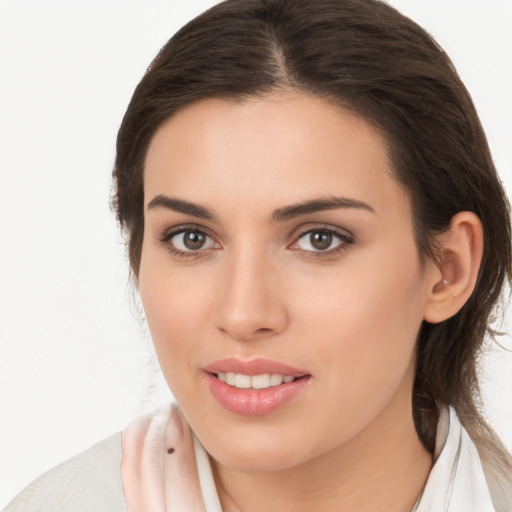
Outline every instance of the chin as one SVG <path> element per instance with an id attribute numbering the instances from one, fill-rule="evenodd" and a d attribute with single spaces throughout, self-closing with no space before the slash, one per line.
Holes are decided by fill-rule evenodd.
<path id="1" fill-rule="evenodd" d="M 303 461 L 297 452 L 296 448 L 288 450 L 280 448 L 279 450 L 262 448 L 258 446 L 248 447 L 242 450 L 236 445 L 235 449 L 223 450 L 213 450 L 210 455 L 215 462 L 221 465 L 240 472 L 249 473 L 267 473 L 276 472 L 289 469 L 300 465 Z"/>
<path id="2" fill-rule="evenodd" d="M 280 430 L 274 425 L 269 429 L 255 425 L 251 428 L 244 428 L 221 432 L 211 430 L 207 436 L 201 436 L 201 431 L 196 434 L 206 450 L 215 461 L 221 465 L 238 471 L 245 472 L 263 473 L 284 470 L 297 466 L 309 458 L 310 454 L 306 452 L 303 441 L 298 440 L 288 429 Z"/>

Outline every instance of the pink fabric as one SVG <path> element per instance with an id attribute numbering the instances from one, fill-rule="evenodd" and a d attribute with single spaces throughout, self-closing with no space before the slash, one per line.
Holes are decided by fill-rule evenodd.
<path id="1" fill-rule="evenodd" d="M 153 414 L 135 420 L 122 432 L 122 447 L 123 455 L 121 469 L 125 496 L 128 512 L 204 512 L 205 508 L 202 497 L 191 430 L 178 407 L 174 404 Z"/>

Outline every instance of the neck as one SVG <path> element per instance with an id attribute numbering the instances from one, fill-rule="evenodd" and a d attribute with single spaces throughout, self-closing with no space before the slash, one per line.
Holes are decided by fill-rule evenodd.
<path id="1" fill-rule="evenodd" d="M 292 468 L 267 473 L 248 473 L 225 467 L 212 460 L 216 483 L 224 512 L 254 512 L 264 510 L 302 511 L 321 510 L 325 512 L 366 512 L 378 510 L 388 510 L 410 512 L 423 488 L 432 464 L 431 456 L 422 445 L 415 430 L 409 396 L 405 405 L 403 399 L 391 404 L 369 425 L 350 441 L 314 459 Z"/>

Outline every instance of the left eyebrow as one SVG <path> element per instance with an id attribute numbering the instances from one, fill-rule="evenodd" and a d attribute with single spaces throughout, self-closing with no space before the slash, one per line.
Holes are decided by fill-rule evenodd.
<path id="1" fill-rule="evenodd" d="M 290 220 L 299 216 L 327 210 L 343 208 L 353 208 L 367 211 L 376 214 L 376 211 L 369 205 L 359 200 L 343 197 L 328 197 L 324 198 L 316 199 L 277 209 L 272 213 L 272 221 L 277 222 L 282 222 Z"/>

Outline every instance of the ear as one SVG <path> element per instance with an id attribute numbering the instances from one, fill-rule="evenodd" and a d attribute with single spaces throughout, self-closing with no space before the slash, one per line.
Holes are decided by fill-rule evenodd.
<path id="1" fill-rule="evenodd" d="M 475 288 L 483 252 L 483 230 L 481 222 L 477 215 L 471 212 L 460 212 L 453 217 L 448 231 L 442 234 L 438 239 L 440 250 L 439 260 L 440 264 L 435 271 L 431 271 L 429 277 L 429 292 L 425 308 L 424 319 L 431 323 L 439 323 L 455 315 L 467 301 Z"/>

